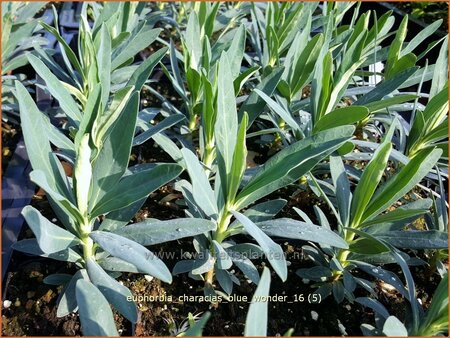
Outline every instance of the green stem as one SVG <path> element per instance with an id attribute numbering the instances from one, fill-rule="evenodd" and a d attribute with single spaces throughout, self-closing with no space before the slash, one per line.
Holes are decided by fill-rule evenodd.
<path id="1" fill-rule="evenodd" d="M 83 255 L 85 260 L 86 260 L 91 257 L 94 256 L 94 243 L 92 239 L 87 235 L 82 238 L 83 248 Z"/>
<path id="2" fill-rule="evenodd" d="M 211 145 L 206 144 L 205 148 L 203 164 L 208 168 L 211 168 L 215 157 L 214 150 L 214 146 L 209 146 Z M 207 175 L 209 175 L 210 170 L 207 170 Z"/>
<path id="3" fill-rule="evenodd" d="M 347 260 L 348 256 L 350 253 L 350 251 L 346 249 L 341 249 L 336 257 L 336 258 L 341 265 L 345 268 L 348 264 Z M 344 228 L 344 238 L 347 243 L 351 243 L 353 240 L 356 234 L 352 232 L 346 231 Z M 336 270 L 333 273 L 333 279 L 337 279 L 341 274 L 342 276 L 342 271 Z"/>
<path id="4" fill-rule="evenodd" d="M 197 114 L 191 113 L 189 121 L 189 123 L 188 127 L 191 132 L 195 130 L 196 126 L 197 118 Z"/>
<path id="5" fill-rule="evenodd" d="M 219 218 L 217 230 L 213 238 L 215 240 L 220 244 L 226 237 L 226 232 L 228 228 L 229 223 L 231 219 L 232 215 L 229 211 L 229 208 L 226 206 L 223 211 L 223 212 Z M 212 285 L 214 280 L 214 266 L 212 269 L 208 271 L 205 275 L 205 285 Z M 211 250 L 214 250 L 213 246 Z"/>
<path id="6" fill-rule="evenodd" d="M 83 248 L 83 258 L 86 260 L 90 257 L 94 256 L 95 252 L 94 247 L 94 243 L 92 239 L 89 236 L 92 230 L 92 227 L 90 222 L 85 218 L 84 222 L 80 227 L 80 237 L 82 242 Z"/>
<path id="7" fill-rule="evenodd" d="M 226 232 L 228 228 L 229 223 L 231 219 L 232 215 L 230 212 L 228 207 L 225 207 L 224 211 L 222 214 L 223 216 L 219 219 L 217 231 L 216 231 L 214 240 L 215 239 L 218 243 L 220 243 L 224 240 L 226 236 Z"/>

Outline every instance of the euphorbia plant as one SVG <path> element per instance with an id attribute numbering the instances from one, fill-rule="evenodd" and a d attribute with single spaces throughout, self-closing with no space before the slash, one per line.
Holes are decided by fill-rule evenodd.
<path id="1" fill-rule="evenodd" d="M 124 89 L 102 105 L 102 82 L 98 83 L 89 95 L 83 113 L 79 118 L 73 142 L 63 135 L 61 131 L 50 125 L 43 113 L 39 111 L 29 93 L 20 82 L 16 82 L 16 94 L 19 104 L 25 143 L 33 170 L 30 175 L 31 180 L 43 189 L 53 209 L 63 226 L 52 223 L 31 206 L 25 207 L 22 213 L 37 238 L 19 241 L 13 246 L 16 250 L 64 261 L 75 262 L 79 269 L 74 276 L 63 274 L 50 275 L 45 279 L 48 283 L 65 285 L 64 290 L 58 301 L 58 317 L 79 310 L 83 334 L 88 335 L 118 335 L 109 303 L 133 323 L 137 321 L 137 306 L 127 298 L 131 296 L 131 291 L 111 277 L 118 271 L 145 273 L 170 283 L 172 276 L 164 263 L 145 247 L 133 240 L 115 233 L 126 225 L 133 215 L 135 205 L 141 206 L 150 193 L 177 177 L 183 169 L 177 164 L 166 164 L 138 165 L 127 168 L 136 126 L 139 103 L 139 90 L 161 57 L 157 55 L 137 67 Z M 139 235 L 151 237 L 154 244 L 194 235 L 215 229 L 215 223 L 206 220 L 186 222 L 176 220 L 160 222 L 154 220 L 150 228 L 146 222 Z M 62 145 L 73 152 L 69 159 L 74 161 L 73 177 L 66 176 L 59 159 L 52 149 L 52 145 L 58 147 Z M 60 83 L 58 91 L 67 97 L 71 96 Z M 63 110 L 74 106 L 60 101 Z M 102 24 L 100 31 L 105 32 L 106 27 Z M 54 80 L 52 86 L 58 85 Z"/>
<path id="2" fill-rule="evenodd" d="M 268 228 L 274 236 L 313 240 L 345 248 L 345 243 L 332 232 L 323 229 L 319 235 L 312 235 L 317 226 L 300 222 L 291 222 L 289 236 L 283 234 L 281 222 L 275 223 L 273 227 L 264 224 L 259 227 L 255 222 L 269 221 L 285 205 L 286 201 L 278 200 L 260 203 L 248 208 L 253 203 L 258 201 L 274 191 L 291 183 L 310 170 L 320 161 L 338 148 L 351 137 L 354 128 L 349 126 L 335 128 L 298 142 L 286 148 L 270 159 L 249 179 L 245 179 L 247 150 L 245 140 L 248 119 L 246 113 L 239 125 L 231 75 L 229 71 L 229 61 L 227 53 L 221 53 L 217 78 L 217 97 L 216 108 L 217 114 L 214 127 L 214 135 L 216 159 L 215 164 L 212 168 L 205 168 L 193 152 L 186 148 L 181 150 L 183 160 L 192 182 L 182 181 L 177 183 L 176 188 L 182 191 L 191 217 L 211 219 L 217 226 L 217 230 L 197 237 L 194 244 L 198 254 L 194 260 L 178 262 L 174 269 L 174 273 L 190 272 L 191 277 L 204 279 L 207 292 L 211 292 L 215 277 L 227 294 L 231 294 L 233 283 L 240 282 L 228 271 L 234 262 L 253 282 L 259 282 L 259 275 L 254 265 L 244 254 L 248 251 L 266 254 L 269 261 L 282 280 L 287 278 L 287 268 L 281 247 L 263 232 Z M 258 245 L 247 243 L 235 243 L 231 237 L 241 233 L 247 233 L 257 241 Z M 233 215 L 237 222 L 231 223 Z M 214 183 L 209 183 L 209 175 Z M 244 207 L 248 209 L 242 214 Z"/>
<path id="3" fill-rule="evenodd" d="M 219 2 L 212 6 L 202 2 L 197 10 L 193 10 L 189 16 L 186 29 L 181 38 L 183 49 L 183 66 L 180 70 L 177 52 L 173 43 L 171 41 L 170 57 L 171 72 L 163 65 L 164 71 L 170 79 L 173 86 L 184 102 L 182 111 L 186 118 L 188 130 L 191 133 L 198 129 L 198 142 L 202 160 L 207 167 L 211 166 L 215 159 L 214 138 L 214 126 L 217 114 L 216 108 L 217 92 L 217 71 L 219 58 L 222 51 L 226 52 L 230 60 L 229 71 L 232 75 L 229 79 L 233 85 L 235 95 L 239 94 L 244 84 L 260 67 L 249 68 L 241 72 L 241 65 L 244 53 L 246 37 L 246 31 L 244 25 L 232 29 L 228 26 L 221 30 L 219 37 L 215 42 L 212 38 L 216 14 L 219 7 Z M 180 130 L 184 132 L 187 127 L 183 126 Z M 172 111 L 178 111 L 176 107 L 171 107 Z"/>
<path id="4" fill-rule="evenodd" d="M 391 250 L 386 243 L 399 248 L 424 249 L 438 249 L 447 246 L 447 234 L 439 231 L 403 230 L 405 225 L 426 213 L 432 204 L 428 199 L 421 200 L 390 210 L 391 206 L 414 188 L 429 172 L 437 162 L 442 150 L 422 151 L 381 184 L 392 150 L 391 140 L 395 125 L 386 135 L 384 140 L 373 154 L 373 158 L 366 166 L 353 192 L 344 166 L 340 157 L 330 157 L 330 169 L 332 178 L 335 202 L 333 204 L 324 192 L 320 184 L 312 177 L 315 187 L 326 200 L 338 222 L 339 233 L 348 244 L 348 249 L 336 249 L 325 246 L 318 248 L 306 247 L 305 251 L 317 266 L 298 270 L 298 274 L 304 278 L 316 282 L 322 296 L 328 296 L 332 291 L 338 303 L 346 297 L 352 301 L 354 288 L 358 285 L 370 289 L 370 283 L 352 275 L 352 271 L 356 268 L 367 267 L 366 261 L 384 263 Z M 392 280 L 385 280 L 391 283 L 398 281 L 397 277 L 379 267 L 363 270 L 378 278 L 385 279 L 392 276 Z M 328 220 L 321 210 L 317 207 L 322 224 L 328 224 Z"/>
<path id="5" fill-rule="evenodd" d="M 1 73 L 2 81 L 2 120 L 14 123 L 18 123 L 18 110 L 17 103 L 13 94 L 14 86 L 14 81 L 18 80 L 27 85 L 29 81 L 33 81 L 35 79 L 26 79 L 26 74 L 14 74 L 15 71 L 28 64 L 27 54 L 29 54 L 33 48 L 45 45 L 49 42 L 43 37 L 39 28 L 38 19 L 33 17 L 45 6 L 46 2 L 23 3 L 25 2 L 2 2 L 2 38 L 1 42 L 2 46 L 2 53 L 1 57 L 2 61 Z"/>
<path id="6" fill-rule="evenodd" d="M 348 8 L 334 4 L 326 7 L 326 14 L 320 17 L 308 12 L 316 8 L 311 3 L 302 7 L 298 25 L 302 28 L 290 45 L 285 58 L 278 62 L 284 68 L 276 90 L 272 96 L 256 90 L 255 91 L 267 104 L 271 112 L 264 119 L 270 121 L 283 139 L 290 143 L 303 137 L 334 126 L 344 124 L 358 124 L 358 135 L 364 126 L 370 123 L 367 134 L 378 133 L 376 125 L 390 123 L 391 117 L 388 110 L 415 99 L 422 94 L 402 93 L 399 89 L 415 85 L 434 76 L 438 85 L 433 87 L 442 89 L 443 77 L 438 74 L 434 65 L 420 69 L 415 65 L 416 61 L 427 56 L 428 49 L 417 56 L 413 53 L 421 43 L 432 35 L 440 24 L 439 20 L 423 30 L 408 42 L 404 42 L 406 35 L 407 19 L 403 20 L 397 32 L 393 31 L 394 19 L 390 11 L 378 18 L 375 13 L 369 12 L 359 15 L 359 5 L 355 8 L 350 25 L 344 25 L 340 22 L 343 14 Z M 381 43 L 393 33 L 397 33 L 391 48 L 382 47 Z M 380 66 L 382 62 L 386 63 L 385 71 L 376 72 L 370 69 Z M 323 32 L 314 35 L 311 30 L 313 25 L 321 27 Z M 383 80 L 374 87 L 371 78 L 378 77 Z M 447 59 L 440 58 L 439 67 L 445 67 Z M 302 95 L 302 89 L 308 89 L 309 94 Z M 444 134 L 442 125 L 436 132 Z M 440 41 L 435 41 L 429 48 L 435 47 Z M 442 56 L 446 55 L 445 50 L 441 50 Z M 371 16 L 375 17 L 370 25 Z M 307 19 L 312 16 L 312 21 Z M 369 71 L 364 70 L 369 67 Z"/>
<path id="7" fill-rule="evenodd" d="M 72 49 L 59 32 L 58 23 L 58 14 L 54 8 L 55 28 L 41 21 L 43 28 L 53 35 L 58 42 L 63 60 L 61 65 L 49 52 L 37 47 L 29 59 L 31 64 L 39 75 L 45 82 L 46 89 L 60 104 L 67 116 L 70 135 L 73 138 L 78 129 L 81 117 L 89 108 L 89 98 L 101 83 L 101 105 L 104 110 L 111 95 L 115 95 L 117 102 L 125 101 L 131 92 L 128 84 L 130 79 L 139 65 L 133 63 L 138 53 L 142 51 L 155 41 L 162 29 L 154 29 L 151 23 L 144 19 L 148 11 L 143 3 L 105 3 L 101 5 L 94 2 L 84 2 L 81 10 L 77 46 L 77 50 Z M 154 67 L 167 52 L 167 48 L 162 48 L 145 60 L 148 66 Z M 88 11 L 95 20 L 90 23 Z M 139 80 L 144 84 L 147 78 Z"/>
<path id="8" fill-rule="evenodd" d="M 407 299 L 410 306 L 407 310 L 407 314 L 406 318 L 403 322 L 394 315 L 390 315 L 388 310 L 380 301 L 366 297 L 359 297 L 355 301 L 373 310 L 376 318 L 375 323 L 376 327 L 368 324 L 361 324 L 362 333 L 368 336 L 439 336 L 448 332 L 448 272 L 445 273 L 433 295 L 428 309 L 424 309 L 416 297 L 416 286 L 412 275 L 407 263 L 398 252 L 394 252 L 394 257 L 400 265 L 406 280 L 406 285 L 400 284 L 403 289 L 402 295 Z"/>
<path id="9" fill-rule="evenodd" d="M 448 110 L 449 106 L 448 97 L 448 81 L 443 82 L 443 88 L 433 94 L 428 103 L 423 110 L 416 110 L 411 125 L 411 129 L 408 136 L 406 154 L 411 158 L 415 157 L 422 149 L 432 149 L 436 147 L 442 148 L 444 160 L 448 158 Z"/>

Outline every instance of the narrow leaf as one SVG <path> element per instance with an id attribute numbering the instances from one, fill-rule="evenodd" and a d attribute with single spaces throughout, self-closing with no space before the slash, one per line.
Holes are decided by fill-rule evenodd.
<path id="1" fill-rule="evenodd" d="M 233 214 L 239 222 L 241 222 L 247 232 L 258 242 L 275 271 L 284 282 L 287 278 L 287 267 L 284 254 L 282 248 L 277 244 L 269 237 L 257 226 L 250 220 L 245 216 L 238 212 L 232 211 Z"/>
<path id="2" fill-rule="evenodd" d="M 91 283 L 85 280 L 81 279 L 76 282 L 76 298 L 79 308 L 80 319 L 83 335 L 88 336 L 119 336 L 111 309 L 108 302 L 99 290 Z"/>
<path id="3" fill-rule="evenodd" d="M 247 336 L 256 336 L 263 337 L 267 335 L 268 306 L 268 300 L 264 298 L 270 295 L 269 294 L 271 278 L 269 269 L 265 266 L 260 281 L 253 297 L 247 314 L 244 335 Z"/>
<path id="4" fill-rule="evenodd" d="M 90 237 L 106 251 L 112 255 L 134 265 L 141 271 L 151 275 L 165 282 L 170 283 L 172 282 L 172 276 L 164 263 L 154 254 L 143 246 L 133 241 L 119 235 L 111 233 L 99 231 L 95 231 L 90 234 Z"/>

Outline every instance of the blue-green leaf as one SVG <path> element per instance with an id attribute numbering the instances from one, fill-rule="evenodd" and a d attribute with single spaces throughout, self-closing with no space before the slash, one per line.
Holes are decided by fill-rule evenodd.
<path id="1" fill-rule="evenodd" d="M 287 278 L 287 267 L 285 258 L 284 253 L 280 245 L 277 244 L 269 237 L 257 226 L 249 219 L 241 213 L 234 211 L 232 211 L 233 214 L 239 222 L 243 225 L 245 229 L 257 242 L 261 247 L 265 254 L 275 271 L 284 282 Z"/>
<path id="2" fill-rule="evenodd" d="M 111 81 L 111 72 L 112 74 L 111 65 L 111 37 L 105 24 L 102 24 L 100 31 L 100 43 L 97 55 L 98 68 L 99 80 L 101 84 L 101 88 L 102 92 L 101 97 L 102 107 L 106 107 L 109 97 L 110 93 Z"/>
<path id="3" fill-rule="evenodd" d="M 90 202 L 91 208 L 111 189 L 119 182 L 127 168 L 131 151 L 131 145 L 133 136 L 135 131 L 139 100 L 139 94 L 135 93 L 130 98 L 127 104 L 118 118 L 112 127 L 111 131 L 103 142 L 102 147 L 95 161 L 92 166 L 93 170 L 92 191 Z M 111 161 L 112 157 L 115 160 Z"/>
<path id="4" fill-rule="evenodd" d="M 134 302 L 129 301 L 132 297 L 130 290 L 110 276 L 100 267 L 92 257 L 87 259 L 86 265 L 89 277 L 92 283 L 98 288 L 108 301 L 110 303 L 125 317 L 133 323 L 137 323 L 137 309 Z"/>
<path id="5" fill-rule="evenodd" d="M 38 210 L 28 205 L 22 210 L 22 214 L 35 235 L 40 247 L 45 254 L 50 254 L 65 250 L 72 246 L 80 244 L 80 240 L 71 233 L 52 223 L 43 216 L 41 214 Z"/>
<path id="6" fill-rule="evenodd" d="M 98 288 L 86 280 L 81 279 L 76 282 L 76 298 L 79 308 L 79 314 L 83 335 L 88 336 L 119 336 L 116 327 L 112 311 L 107 301 Z"/>
<path id="7" fill-rule="evenodd" d="M 390 231 L 383 233 L 378 234 L 374 234 L 375 237 L 384 241 L 396 247 L 400 248 L 417 250 L 432 249 L 444 249 L 448 248 L 448 233 L 435 230 L 422 231 L 416 230 L 405 230 L 403 231 Z"/>
<path id="8" fill-rule="evenodd" d="M 312 169 L 317 163 L 337 149 L 349 139 L 353 135 L 354 127 L 350 126 L 344 126 L 327 130 L 299 141 L 285 148 L 269 159 L 264 165 L 250 180 L 245 187 L 241 190 L 236 199 L 235 205 L 242 208 L 274 191 L 291 183 L 298 179 Z"/>
<path id="9" fill-rule="evenodd" d="M 118 53 L 114 53 L 112 58 L 111 69 L 114 70 L 132 58 L 140 51 L 148 47 L 159 35 L 162 29 L 151 29 L 147 26 L 143 25 L 143 27 L 135 34 L 131 35 L 124 46 L 124 47 L 120 49 Z"/>
<path id="10" fill-rule="evenodd" d="M 106 251 L 112 255 L 134 265 L 141 271 L 151 275 L 165 282 L 170 283 L 172 282 L 172 277 L 170 272 L 164 263 L 154 254 L 143 246 L 133 241 L 119 235 L 111 233 L 99 231 L 95 231 L 90 234 L 90 237 Z"/>
<path id="11" fill-rule="evenodd" d="M 184 147 L 181 151 L 183 156 L 186 167 L 189 174 L 192 182 L 193 196 L 195 201 L 200 208 L 210 217 L 217 217 L 218 211 L 217 202 L 213 191 L 206 175 L 205 171 L 200 163 L 198 159 L 191 151 Z"/>
<path id="12" fill-rule="evenodd" d="M 151 220 L 150 219 L 123 227 L 114 232 L 114 233 L 132 240 L 142 245 L 147 246 L 163 243 L 187 237 L 191 237 L 217 229 L 216 228 L 216 223 L 208 220 L 195 218 L 180 218 L 165 221 Z"/>
<path id="13" fill-rule="evenodd" d="M 161 60 L 169 49 L 165 47 L 160 49 L 152 54 L 139 65 L 133 73 L 130 78 L 126 85 L 127 86 L 134 86 L 137 91 L 140 91 L 145 82 L 147 81 L 154 68 Z"/>
<path id="14" fill-rule="evenodd" d="M 406 337 L 408 336 L 408 332 L 405 326 L 404 325 L 397 317 L 393 316 L 389 316 L 386 320 L 383 326 L 383 333 L 387 336 L 402 337 Z"/>
<path id="15" fill-rule="evenodd" d="M 65 286 L 57 300 L 57 317 L 63 317 L 71 313 L 76 311 L 78 307 L 76 297 L 76 282 L 81 279 L 90 280 L 85 269 L 81 269 L 76 272 L 72 277 L 67 285 Z"/>
<path id="16" fill-rule="evenodd" d="M 127 206 L 147 196 L 152 192 L 178 176 L 181 172 L 182 168 L 175 164 L 159 164 L 154 168 L 137 172 L 137 173 L 125 176 L 103 196 L 93 208 L 90 214 L 92 218 Z M 120 195 L 120 199 L 116 197 Z"/>
<path id="17" fill-rule="evenodd" d="M 60 105 L 63 110 L 71 120 L 78 124 L 81 119 L 82 115 L 75 101 L 67 90 L 62 86 L 60 81 L 47 67 L 41 60 L 32 54 L 28 54 L 28 58 L 30 63 L 38 74 L 43 78 L 50 93 L 52 95 L 57 99 Z"/>
<path id="18" fill-rule="evenodd" d="M 364 212 L 363 221 L 379 214 L 407 193 L 426 176 L 439 159 L 442 153 L 441 149 L 435 149 L 431 151 L 425 149 L 421 151 L 413 158 L 396 174 L 392 177 L 382 186 L 377 190 Z"/>
<path id="19" fill-rule="evenodd" d="M 217 241 L 213 240 L 214 250 L 214 255 L 216 259 L 216 264 L 218 268 L 219 269 L 224 270 L 229 269 L 232 265 L 232 260 L 222 246 Z"/>
<path id="20" fill-rule="evenodd" d="M 53 259 L 61 261 L 74 262 L 81 262 L 82 258 L 77 252 L 69 248 L 65 250 L 60 251 L 49 254 L 44 253 L 40 247 L 36 239 L 25 239 L 14 243 L 12 247 L 15 250 L 29 254 L 43 257 L 47 257 Z"/>
<path id="21" fill-rule="evenodd" d="M 287 218 L 279 218 L 273 220 L 257 223 L 258 227 L 268 235 L 271 236 L 301 240 L 310 241 L 345 249 L 348 248 L 347 242 L 334 232 L 324 227 Z"/>
<path id="22" fill-rule="evenodd" d="M 219 63 L 219 68 L 217 78 L 217 111 L 215 127 L 215 135 L 217 159 L 220 177 L 222 186 L 229 187 L 228 181 L 231 174 L 234 150 L 235 150 L 238 127 L 238 122 L 233 84 L 233 79 L 230 72 L 230 66 L 228 58 L 226 54 L 222 53 Z"/>
<path id="23" fill-rule="evenodd" d="M 263 337 L 267 335 L 268 306 L 268 300 L 264 298 L 269 296 L 271 278 L 269 269 L 265 266 L 261 278 L 255 293 L 252 298 L 252 301 L 247 314 L 244 335 L 247 336 L 258 336 Z"/>
<path id="24" fill-rule="evenodd" d="M 350 185 L 345 168 L 342 161 L 340 157 L 330 156 L 330 171 L 332 176 L 333 184 L 335 188 L 335 192 L 337 200 L 337 204 L 341 220 L 344 225 L 348 225 L 349 221 L 350 213 L 350 209 L 352 198 L 352 194 L 350 190 Z"/>

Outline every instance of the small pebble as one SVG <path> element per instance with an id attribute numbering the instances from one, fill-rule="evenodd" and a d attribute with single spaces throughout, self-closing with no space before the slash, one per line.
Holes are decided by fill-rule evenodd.
<path id="1" fill-rule="evenodd" d="M 17 298 L 14 304 L 15 307 L 20 307 L 21 306 L 21 302 L 20 302 L 19 298 Z"/>
<path id="2" fill-rule="evenodd" d="M 144 275 L 144 278 L 149 282 L 151 282 L 153 279 L 153 277 L 149 275 Z"/>
<path id="3" fill-rule="evenodd" d="M 311 316 L 312 320 L 317 321 L 319 316 L 317 312 L 313 311 L 311 311 Z"/>
<path id="4" fill-rule="evenodd" d="M 9 300 L 5 300 L 3 303 L 3 306 L 5 309 L 9 308 L 12 304 L 13 303 Z"/>
<path id="5" fill-rule="evenodd" d="M 349 311 L 351 310 L 351 306 L 348 304 L 344 306 L 346 307 L 345 308 Z"/>

